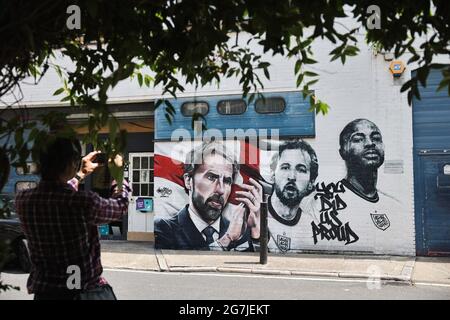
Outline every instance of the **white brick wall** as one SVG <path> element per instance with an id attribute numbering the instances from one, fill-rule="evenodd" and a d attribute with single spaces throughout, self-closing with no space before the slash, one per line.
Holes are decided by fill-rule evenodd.
<path id="1" fill-rule="evenodd" d="M 412 109 L 408 106 L 406 94 L 400 94 L 400 85 L 410 77 L 411 68 L 407 70 L 400 80 L 394 80 L 389 70 L 389 62 L 385 61 L 382 55 L 374 56 L 371 49 L 365 45 L 361 41 L 359 47 L 361 51 L 359 55 L 348 60 L 344 67 L 339 63 L 321 63 L 327 61 L 326 54 L 330 48 L 316 50 L 320 56 L 321 79 L 317 86 L 317 93 L 320 98 L 330 104 L 331 108 L 330 113 L 326 116 L 317 116 L 317 137 L 311 142 L 315 147 L 320 162 L 319 180 L 336 181 L 345 175 L 345 166 L 338 153 L 339 139 L 339 134 L 342 129 L 349 121 L 359 118 L 367 118 L 376 124 L 382 132 L 385 149 L 385 161 L 396 160 L 403 160 L 403 174 L 384 174 L 384 165 L 378 170 L 379 174 L 377 188 L 401 200 L 403 212 L 405 218 L 403 232 L 397 235 L 402 238 L 401 247 L 393 248 L 389 252 L 401 254 L 414 255 L 415 250 L 413 195 L 412 128 Z M 365 212 L 363 207 L 360 212 Z"/>

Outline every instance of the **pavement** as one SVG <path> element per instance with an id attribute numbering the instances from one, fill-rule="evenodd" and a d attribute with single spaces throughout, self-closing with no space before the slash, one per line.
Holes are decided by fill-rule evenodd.
<path id="1" fill-rule="evenodd" d="M 102 263 L 104 268 L 115 269 L 128 269 L 167 272 L 214 272 L 274 275 L 306 276 L 340 278 L 370 279 L 410 284 L 420 283 L 450 285 L 450 257 L 416 257 L 364 255 L 291 253 L 285 254 L 268 254 L 267 264 L 260 264 L 260 258 L 259 253 L 225 252 L 211 251 L 155 250 L 153 242 L 112 241 L 102 240 L 101 244 L 102 252 Z"/>

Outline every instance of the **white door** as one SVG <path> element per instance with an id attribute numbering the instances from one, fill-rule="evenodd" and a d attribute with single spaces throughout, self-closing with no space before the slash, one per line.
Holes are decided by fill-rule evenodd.
<path id="1" fill-rule="evenodd" d="M 154 228 L 153 224 L 154 220 L 154 213 L 152 209 L 144 208 L 140 205 L 144 202 L 148 204 L 153 201 L 154 188 L 153 161 L 153 153 L 144 152 L 146 153 L 129 153 L 129 158 L 128 177 L 133 191 L 129 201 L 128 218 L 128 232 L 153 232 Z"/>

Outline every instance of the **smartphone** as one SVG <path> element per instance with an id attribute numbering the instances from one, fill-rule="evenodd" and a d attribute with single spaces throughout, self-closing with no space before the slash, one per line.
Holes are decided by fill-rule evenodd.
<path id="1" fill-rule="evenodd" d="M 106 164 L 107 162 L 107 157 L 106 153 L 100 153 L 96 155 L 94 160 L 93 162 L 100 164 Z"/>

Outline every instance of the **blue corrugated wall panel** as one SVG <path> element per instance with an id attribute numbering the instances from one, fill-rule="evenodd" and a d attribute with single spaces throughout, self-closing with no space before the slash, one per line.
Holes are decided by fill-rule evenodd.
<path id="1" fill-rule="evenodd" d="M 413 119 L 414 141 L 414 147 L 416 150 L 421 149 L 441 149 L 450 148 L 450 99 L 448 95 L 448 91 L 444 89 L 438 92 L 436 90 L 442 78 L 440 71 L 432 71 L 429 76 L 426 88 L 420 87 L 421 100 L 414 99 L 413 104 Z"/>
<path id="2" fill-rule="evenodd" d="M 420 87 L 421 100 L 414 99 L 413 104 L 414 172 L 415 213 L 416 233 L 416 249 L 418 255 L 450 255 L 450 194 L 441 194 L 437 184 L 438 175 L 443 175 L 443 168 L 446 164 L 450 164 L 450 98 L 446 89 L 435 92 L 442 78 L 441 71 L 432 71 L 429 76 L 426 88 Z"/>
<path id="3" fill-rule="evenodd" d="M 237 95 L 199 96 L 195 97 L 195 101 L 204 101 L 209 103 L 209 112 L 205 117 L 208 129 L 219 129 L 225 138 L 226 129 L 241 129 L 245 130 L 252 129 L 266 129 L 270 130 L 279 129 L 279 135 L 283 137 L 294 136 L 301 136 L 308 137 L 315 136 L 315 117 L 314 112 L 309 112 L 309 100 L 304 100 L 301 92 L 274 92 L 272 93 L 264 93 L 264 97 L 283 97 L 286 102 L 286 109 L 283 113 L 261 114 L 255 112 L 254 102 L 248 105 L 245 113 L 238 115 L 222 115 L 217 112 L 217 103 L 222 100 L 235 99 L 241 99 L 242 95 Z M 155 140 L 167 140 L 171 138 L 173 130 L 180 128 L 186 129 L 194 136 L 191 117 L 186 117 L 181 114 L 180 108 L 183 103 L 189 101 L 194 101 L 194 98 L 181 98 L 177 99 L 169 99 L 177 112 L 176 113 L 171 126 L 165 118 L 164 111 L 165 107 L 164 103 L 157 108 L 155 114 Z"/>

